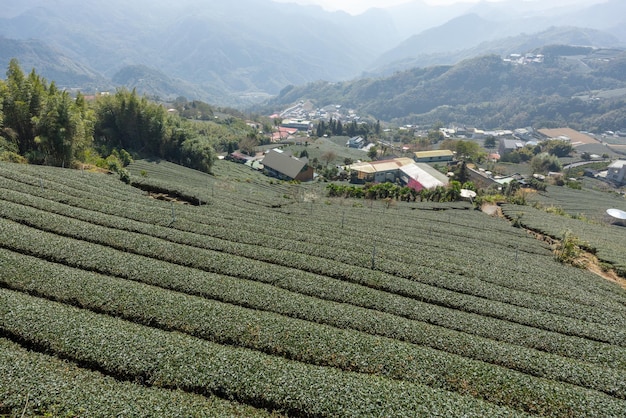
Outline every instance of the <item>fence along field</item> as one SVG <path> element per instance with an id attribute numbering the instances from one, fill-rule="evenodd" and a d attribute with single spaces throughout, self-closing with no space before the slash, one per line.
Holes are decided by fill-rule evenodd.
<path id="1" fill-rule="evenodd" d="M 143 181 L 157 183 L 202 199 L 201 207 L 150 199 L 145 193 L 106 175 L 0 163 L 0 251 L 1 287 L 0 330 L 13 350 L 44 351 L 50 364 L 62 357 L 83 373 L 101 372 L 138 390 L 182 389 L 191 396 L 212 394 L 257 408 L 295 415 L 433 415 L 483 415 L 536 414 L 552 416 L 626 415 L 625 291 L 591 274 L 553 262 L 549 248 L 507 223 L 457 205 L 454 209 L 432 211 L 427 204 L 363 205 L 359 202 L 323 199 L 315 186 L 274 184 L 241 166 L 223 162 L 224 174 L 211 177 L 183 169 L 177 178 L 170 173 L 178 167 L 143 163 Z M 1 391 L 4 410 L 18 412 L 27 405 L 24 387 Z M 74 411 L 77 404 L 42 396 L 38 408 Z M 239 358 L 238 362 L 201 364 L 200 359 L 215 355 Z M 337 388 L 339 383 L 355 388 L 350 394 Z M 80 337 L 62 318 L 82 329 Z M 244 194 L 258 185 L 252 200 Z M 14 374 L 2 369 L 7 380 Z"/>

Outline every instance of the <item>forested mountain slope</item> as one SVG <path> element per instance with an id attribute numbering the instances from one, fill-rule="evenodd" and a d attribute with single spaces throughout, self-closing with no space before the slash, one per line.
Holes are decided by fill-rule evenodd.
<path id="1" fill-rule="evenodd" d="M 321 106 L 333 103 L 355 108 L 380 120 L 395 120 L 408 123 L 433 123 L 437 121 L 494 127 L 518 127 L 544 123 L 557 124 L 577 124 L 583 129 L 620 129 L 624 122 L 624 100 L 619 97 L 609 100 L 582 100 L 573 96 L 595 94 L 601 91 L 625 88 L 622 74 L 618 74 L 626 56 L 622 51 L 609 50 L 608 57 L 602 51 L 591 48 L 573 48 L 565 46 L 533 50 L 536 55 L 543 55 L 541 62 L 519 65 L 504 61 L 500 55 L 490 55 L 466 60 L 454 65 L 410 69 L 387 77 L 362 79 L 343 83 L 312 83 L 305 86 L 285 88 L 270 105 L 279 106 L 305 98 L 313 100 Z"/>

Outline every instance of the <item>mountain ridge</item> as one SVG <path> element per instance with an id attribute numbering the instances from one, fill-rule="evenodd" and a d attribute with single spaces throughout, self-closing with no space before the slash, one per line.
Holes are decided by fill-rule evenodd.
<path id="1" fill-rule="evenodd" d="M 240 97 L 276 95 L 287 85 L 302 85 L 318 80 L 339 82 L 378 72 L 387 74 L 410 67 L 454 63 L 473 56 L 494 52 L 496 47 L 482 51 L 476 48 L 484 42 L 495 42 L 493 34 L 502 33 L 502 24 L 518 27 L 530 21 L 523 10 L 516 19 L 503 15 L 501 25 L 487 19 L 500 11 L 505 5 L 486 3 L 432 7 L 420 0 L 388 9 L 372 9 L 355 16 L 342 12 L 327 12 L 319 7 L 276 3 L 269 0 L 242 0 L 235 5 L 214 0 L 202 2 L 195 0 L 154 4 L 146 0 L 140 0 L 130 3 L 118 0 L 108 2 L 67 0 L 29 0 L 0 11 L 0 35 L 21 42 L 34 38 L 48 46 L 52 52 L 34 55 L 24 46 L 12 55 L 27 66 L 34 65 L 47 78 L 63 77 L 63 83 L 76 88 L 85 89 L 114 84 L 110 79 L 130 68 L 160 72 L 166 87 L 154 90 L 146 89 L 143 93 L 155 96 L 180 87 L 180 94 L 211 102 L 236 104 Z M 567 18 L 573 21 L 583 21 L 587 12 L 595 26 L 612 15 L 604 29 L 623 33 L 619 12 L 625 7 L 613 0 L 605 3 L 571 9 Z M 68 61 L 66 70 L 47 73 L 51 53 Z M 566 18 L 563 10 L 545 12 L 555 23 Z M 79 67 L 92 78 L 86 80 L 77 76 L 72 82 L 70 75 Z M 534 18 L 537 28 L 545 26 L 545 19 Z M 411 46 L 411 40 L 421 39 L 420 47 Z M 407 24 L 400 18 L 413 19 L 413 27 Z M 546 7 L 559 3 L 545 0 Z M 454 46 L 457 55 L 449 53 Z"/>

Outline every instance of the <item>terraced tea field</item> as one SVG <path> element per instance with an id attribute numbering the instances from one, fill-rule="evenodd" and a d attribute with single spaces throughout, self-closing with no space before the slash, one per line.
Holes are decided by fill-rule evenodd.
<path id="1" fill-rule="evenodd" d="M 546 213 L 545 209 L 538 209 L 528 206 L 506 205 L 502 207 L 504 215 L 513 221 L 528 229 L 555 239 L 563 239 L 565 234 L 569 234 L 578 239 L 583 247 L 597 256 L 602 263 L 623 278 L 626 278 L 626 229 L 623 225 L 606 215 L 606 208 L 624 208 L 626 202 L 622 196 L 609 195 L 605 198 L 597 195 L 601 192 L 585 191 L 586 195 L 579 191 L 560 191 L 554 194 L 553 187 L 550 191 L 550 200 L 544 198 L 546 202 L 559 202 L 564 206 L 555 206 L 563 209 L 569 216 L 552 213 Z M 583 215 L 580 219 L 576 215 Z"/>
<path id="2" fill-rule="evenodd" d="M 401 203 L 390 205 L 324 198 L 322 185 L 279 184 L 241 165 L 220 161 L 211 176 L 166 163 L 139 161 L 130 166 L 133 181 L 151 194 L 104 174 L 0 163 L 0 414 L 71 416 L 370 416 L 626 416 L 626 290 L 587 271 L 556 263 L 549 247 L 502 219 L 489 217 L 464 204 Z"/>
<path id="3" fill-rule="evenodd" d="M 626 210 L 626 200 L 623 196 L 613 193 L 609 193 L 591 189 L 579 190 L 573 189 L 566 187 L 548 186 L 547 191 L 543 192 L 535 192 L 528 194 L 527 201 L 529 205 L 538 205 L 542 208 L 546 209 L 555 208 L 561 209 L 569 215 L 573 217 L 581 217 L 599 224 L 608 224 L 612 221 L 605 211 L 610 208 L 617 208 L 622 210 Z"/>

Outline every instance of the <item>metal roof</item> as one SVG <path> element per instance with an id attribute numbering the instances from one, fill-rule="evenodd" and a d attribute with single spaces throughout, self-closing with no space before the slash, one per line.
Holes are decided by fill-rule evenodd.
<path id="1" fill-rule="evenodd" d="M 401 167 L 400 170 L 409 177 L 417 181 L 425 188 L 430 189 L 439 186 L 443 186 L 447 184 L 448 180 L 447 176 L 427 164 L 419 163 L 415 163 Z"/>
<path id="2" fill-rule="evenodd" d="M 453 157 L 454 153 L 450 150 L 433 150 L 429 151 L 423 151 L 415 152 L 414 154 L 416 158 L 423 158 L 444 157 Z"/>
<path id="3" fill-rule="evenodd" d="M 397 159 L 368 162 L 355 163 L 349 166 L 350 169 L 370 174 L 383 172 L 396 171 L 401 167 L 413 163 L 413 160 L 409 158 L 395 158 Z"/>

